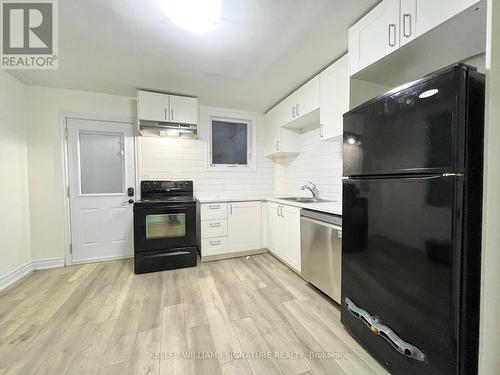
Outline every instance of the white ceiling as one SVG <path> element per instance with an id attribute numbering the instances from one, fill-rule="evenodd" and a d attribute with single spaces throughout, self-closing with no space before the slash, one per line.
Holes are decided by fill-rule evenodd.
<path id="1" fill-rule="evenodd" d="M 137 88 L 198 96 L 201 104 L 230 108 L 263 112 L 344 53 L 347 49 L 347 29 L 356 20 L 376 4 L 379 0 L 223 0 L 222 19 L 210 32 L 203 34 L 192 34 L 177 27 L 168 20 L 161 9 L 160 0 L 60 0 L 59 5 L 59 69 L 54 71 L 10 71 L 25 83 L 130 96 L 134 96 Z"/>

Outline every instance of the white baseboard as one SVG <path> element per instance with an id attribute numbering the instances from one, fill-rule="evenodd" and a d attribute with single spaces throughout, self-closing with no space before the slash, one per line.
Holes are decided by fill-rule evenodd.
<path id="1" fill-rule="evenodd" d="M 38 270 L 47 269 L 51 268 L 64 267 L 65 263 L 64 258 L 50 258 L 44 259 L 30 261 L 19 267 L 13 271 L 6 275 L 0 277 L 0 291 L 4 289 L 15 282 L 19 280 L 34 270 Z"/>
<path id="2" fill-rule="evenodd" d="M 77 265 L 81 264 L 92 263 L 108 261 L 113 261 L 118 260 L 129 259 L 134 257 L 134 254 L 128 254 L 130 255 L 125 255 L 111 256 L 88 259 L 77 261 L 72 261 L 71 265 Z"/>
<path id="3" fill-rule="evenodd" d="M 45 259 L 33 260 L 32 262 L 33 268 L 38 270 L 54 268 L 60 267 L 64 267 L 65 266 L 65 262 L 64 258 L 47 258 Z"/>
<path id="4" fill-rule="evenodd" d="M 30 261 L 22 265 L 13 271 L 4 276 L 0 277 L 0 291 L 4 289 L 18 280 L 30 273 L 33 269 L 32 262 Z"/>

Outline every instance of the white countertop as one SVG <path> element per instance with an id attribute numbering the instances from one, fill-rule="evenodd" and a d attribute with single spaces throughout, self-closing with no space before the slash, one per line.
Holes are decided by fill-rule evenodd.
<path id="1" fill-rule="evenodd" d="M 279 199 L 275 196 L 252 197 L 246 196 L 236 196 L 232 197 L 216 196 L 195 196 L 199 203 L 214 203 L 227 202 L 250 201 L 268 201 L 290 206 L 292 206 L 337 215 L 342 215 L 342 202 L 338 201 L 311 203 L 296 202 Z"/>

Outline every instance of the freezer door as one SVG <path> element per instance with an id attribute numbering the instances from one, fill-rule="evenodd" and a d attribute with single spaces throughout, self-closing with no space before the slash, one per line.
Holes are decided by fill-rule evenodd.
<path id="1" fill-rule="evenodd" d="M 462 183 L 455 177 L 428 176 L 417 178 L 406 178 L 343 180 L 343 216 L 341 318 L 344 325 L 368 350 L 371 354 L 393 374 L 454 374 L 457 366 L 458 302 L 457 272 L 460 241 L 453 237 L 462 230 L 455 223 L 460 220 L 460 210 L 455 210 L 455 201 L 461 194 Z"/>
<path id="2" fill-rule="evenodd" d="M 457 147 L 463 134 L 465 121 L 461 114 L 466 110 L 463 106 L 465 95 L 460 85 L 464 85 L 467 72 L 460 70 L 453 70 L 447 73 L 375 100 L 355 109 L 344 116 L 343 157 L 343 170 L 344 176 L 399 174 L 406 173 L 443 173 L 456 172 L 463 173 L 461 162 L 462 158 L 458 153 L 463 153 L 463 147 Z"/>

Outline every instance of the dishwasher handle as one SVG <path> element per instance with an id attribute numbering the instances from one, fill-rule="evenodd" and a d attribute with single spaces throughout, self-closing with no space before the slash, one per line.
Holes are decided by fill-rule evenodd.
<path id="1" fill-rule="evenodd" d="M 329 222 L 319 220 L 315 219 L 305 216 L 301 216 L 301 220 L 308 221 L 313 223 L 319 225 L 325 226 L 336 230 L 339 231 L 339 236 L 341 239 L 341 235 L 342 227 L 338 225 L 333 224 Z"/>

